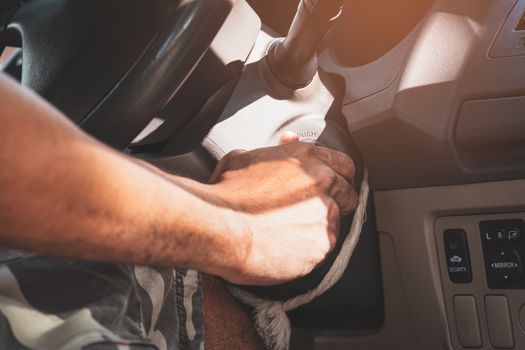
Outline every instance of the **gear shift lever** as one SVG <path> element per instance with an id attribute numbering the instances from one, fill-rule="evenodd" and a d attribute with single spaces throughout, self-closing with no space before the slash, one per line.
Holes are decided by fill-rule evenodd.
<path id="1" fill-rule="evenodd" d="M 296 89 L 305 87 L 311 82 L 317 71 L 317 51 L 324 37 L 333 26 L 340 15 L 343 7 L 344 0 L 301 0 L 296 14 L 288 33 L 287 37 L 276 42 L 270 49 L 267 57 L 269 69 L 274 77 L 285 86 Z"/>

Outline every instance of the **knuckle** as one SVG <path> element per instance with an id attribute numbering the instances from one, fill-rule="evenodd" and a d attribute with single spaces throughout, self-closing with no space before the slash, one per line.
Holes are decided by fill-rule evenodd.
<path id="1" fill-rule="evenodd" d="M 341 210 L 341 215 L 345 215 L 349 214 L 354 211 L 357 206 L 358 201 L 358 197 L 356 192 L 355 191 L 352 187 L 349 187 L 348 189 L 343 195 L 344 200 L 342 200 L 342 204 L 340 208 Z"/>
<path id="2" fill-rule="evenodd" d="M 318 170 L 317 177 L 317 181 L 316 183 L 319 189 L 326 191 L 332 188 L 337 179 L 336 175 L 334 171 L 328 167 L 323 166 Z"/>
<path id="3" fill-rule="evenodd" d="M 341 152 L 336 152 L 339 154 L 339 158 L 344 168 L 346 173 L 345 176 L 349 177 L 350 178 L 354 178 L 356 174 L 356 168 L 355 163 L 353 160 L 350 156 L 346 154 Z"/>
<path id="4" fill-rule="evenodd" d="M 351 177 L 352 181 L 354 181 L 356 176 L 357 171 L 355 165 L 354 161 L 350 158 L 347 158 L 351 161 L 348 164 L 349 170 L 350 179 Z"/>
<path id="5" fill-rule="evenodd" d="M 345 155 L 346 159 L 347 157 L 347 161 L 346 163 L 348 168 L 349 174 L 352 178 L 354 178 L 356 174 L 356 169 L 355 162 L 349 156 Z"/>
<path id="6" fill-rule="evenodd" d="M 302 142 L 298 142 L 294 144 L 296 147 L 296 153 L 299 157 L 300 156 L 306 157 L 311 155 L 313 146 L 309 144 Z"/>

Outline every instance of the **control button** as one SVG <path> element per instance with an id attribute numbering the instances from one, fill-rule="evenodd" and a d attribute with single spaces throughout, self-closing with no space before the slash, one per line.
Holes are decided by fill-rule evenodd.
<path id="1" fill-rule="evenodd" d="M 453 300 L 455 319 L 459 343 L 466 348 L 478 348 L 482 346 L 481 336 L 478 313 L 477 309 L 476 302 L 473 296 L 466 295 L 464 296 L 454 296 Z"/>
<path id="2" fill-rule="evenodd" d="M 445 251 L 447 263 L 447 267 L 450 280 L 454 283 L 470 283 L 472 280 L 472 275 L 467 242 L 466 235 L 463 230 L 446 230 L 444 233 L 444 237 Z"/>
<path id="3" fill-rule="evenodd" d="M 507 230 L 507 239 L 511 242 L 516 242 L 520 241 L 521 237 L 521 235 L 520 228 L 516 227 L 512 227 Z"/>
<path id="4" fill-rule="evenodd" d="M 458 263 L 458 264 L 462 262 L 463 260 L 464 259 L 457 255 L 454 255 L 453 257 L 448 260 L 452 263 Z"/>
<path id="5" fill-rule="evenodd" d="M 521 257 L 517 251 L 513 249 L 501 248 L 496 249 L 492 249 L 487 256 L 488 260 L 488 274 L 497 280 L 510 282 L 519 281 L 522 277 L 523 273 Z"/>
<path id="6" fill-rule="evenodd" d="M 482 233 L 484 238 L 486 242 L 500 242 L 505 241 L 506 237 L 506 232 L 504 228 L 485 228 Z"/>
<path id="7" fill-rule="evenodd" d="M 485 296 L 485 305 L 487 320 L 487 324 L 490 341 L 494 348 L 510 349 L 514 348 L 514 341 L 512 327 L 508 302 L 506 297 L 502 295 Z"/>

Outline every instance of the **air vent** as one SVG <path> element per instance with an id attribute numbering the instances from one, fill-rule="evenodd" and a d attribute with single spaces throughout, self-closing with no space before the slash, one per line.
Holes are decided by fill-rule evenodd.
<path id="1" fill-rule="evenodd" d="M 510 57 L 521 56 L 525 55 L 525 0 L 520 0 L 515 5 L 508 16 L 504 24 L 501 28 L 490 52 L 490 57 L 495 58 Z"/>

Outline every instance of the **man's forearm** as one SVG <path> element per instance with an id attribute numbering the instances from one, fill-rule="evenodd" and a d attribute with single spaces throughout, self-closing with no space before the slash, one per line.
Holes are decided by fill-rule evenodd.
<path id="1" fill-rule="evenodd" d="M 282 283 L 305 275 L 318 265 L 335 246 L 340 215 L 352 212 L 357 204 L 357 194 L 353 188 L 355 169 L 353 162 L 347 155 L 324 148 L 297 142 L 245 152 L 230 153 L 221 159 L 214 173 L 213 185 L 206 185 L 163 173 L 115 151 L 89 137 L 48 104 L 0 74 L 0 241 L 1 245 L 68 257 L 140 264 L 157 264 L 196 268 L 240 284 L 271 284 Z"/>
<path id="2" fill-rule="evenodd" d="M 0 174 L 0 244 L 59 256 L 139 264 L 154 264 L 196 268 L 213 273 L 219 273 L 242 260 L 242 256 L 249 248 L 249 236 L 233 211 L 212 205 L 195 194 L 207 190 L 207 186 L 184 180 L 184 186 L 178 186 L 143 166 L 95 141 L 77 129 L 58 112 L 0 75 L 0 163 L 2 167 Z M 187 189 L 194 185 L 195 191 Z"/>

